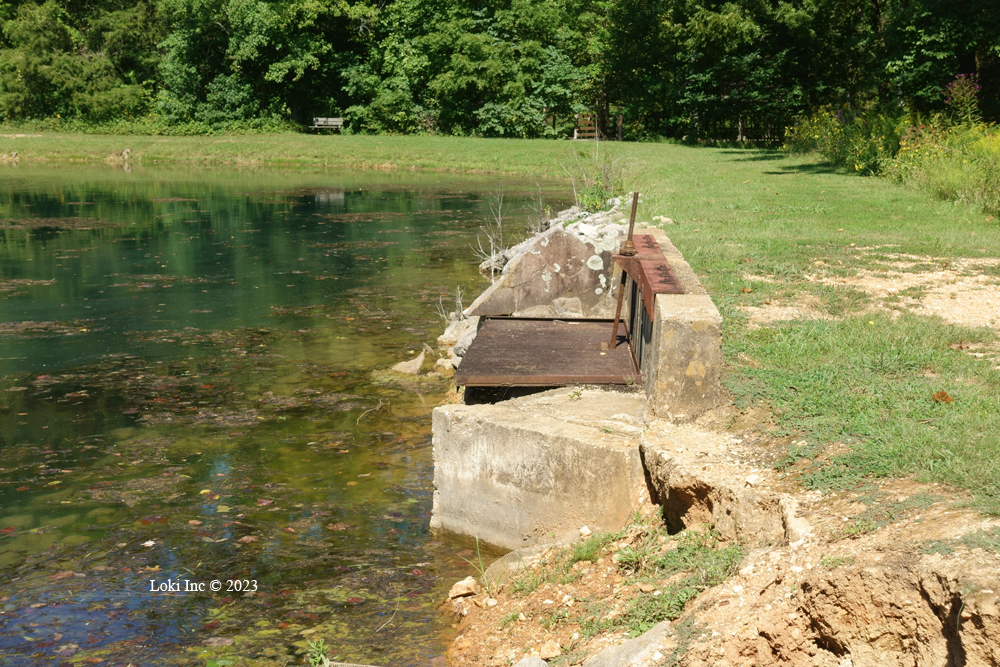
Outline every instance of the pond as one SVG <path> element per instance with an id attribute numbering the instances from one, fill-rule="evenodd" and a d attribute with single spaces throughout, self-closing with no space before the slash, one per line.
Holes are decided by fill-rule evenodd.
<path id="1" fill-rule="evenodd" d="M 0 664 L 267 665 L 305 664 L 306 643 L 323 641 L 336 661 L 378 665 L 441 664 L 453 621 L 439 607 L 453 581 L 474 573 L 475 543 L 427 530 L 432 501 L 431 409 L 445 401 L 452 386 L 447 377 L 388 374 L 385 368 L 414 356 L 444 330 L 439 310 L 453 310 L 458 285 L 470 299 L 486 285 L 470 247 L 502 194 L 508 236 L 524 230 L 541 198 L 554 209 L 567 202 L 558 188 L 487 178 L 416 174 L 265 171 L 25 167 L 4 166 L 0 183 Z"/>

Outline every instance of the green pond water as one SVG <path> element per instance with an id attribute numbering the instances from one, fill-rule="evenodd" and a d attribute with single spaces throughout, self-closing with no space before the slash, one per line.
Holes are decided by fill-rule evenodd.
<path id="1" fill-rule="evenodd" d="M 525 225 L 537 184 L 438 175 L 318 172 L 24 167 L 0 166 L 0 665 L 268 665 L 305 664 L 305 643 L 322 639 L 336 661 L 381 665 L 441 664 L 452 620 L 438 608 L 452 582 L 473 573 L 474 545 L 460 538 L 429 534 L 433 472 L 429 413 L 451 387 L 449 379 L 400 376 L 379 371 L 434 344 L 444 325 L 436 311 L 440 299 L 452 309 L 457 284 L 471 297 L 485 286 L 469 247 L 490 214 L 491 194 L 503 187 L 508 234 Z M 558 207 L 564 192 L 543 190 L 547 204 Z M 150 590 L 170 581 L 182 590 Z"/>

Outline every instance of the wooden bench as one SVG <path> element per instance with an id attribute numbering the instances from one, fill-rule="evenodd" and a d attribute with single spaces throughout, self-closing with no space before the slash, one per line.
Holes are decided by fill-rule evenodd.
<path id="1" fill-rule="evenodd" d="M 335 118 L 313 117 L 313 124 L 309 129 L 316 130 L 322 130 L 326 129 L 335 130 L 342 133 L 343 123 L 343 118 Z"/>

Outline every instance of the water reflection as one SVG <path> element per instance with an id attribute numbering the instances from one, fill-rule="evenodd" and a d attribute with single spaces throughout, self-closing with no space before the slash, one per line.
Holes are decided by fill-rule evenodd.
<path id="1" fill-rule="evenodd" d="M 431 500 L 429 411 L 450 387 L 446 377 L 399 377 L 371 371 L 412 356 L 441 331 L 434 306 L 459 283 L 471 292 L 483 287 L 468 246 L 488 214 L 487 194 L 495 181 L 395 175 L 268 172 L 246 173 L 6 167 L 0 191 L 0 613 L 0 663 L 47 664 L 94 658 L 110 664 L 221 664 L 237 655 L 261 665 L 300 661 L 306 641 L 324 639 L 341 661 L 396 665 L 421 664 L 439 654 L 447 623 L 435 608 L 449 582 L 470 572 L 457 553 L 468 545 L 432 539 L 426 529 Z M 215 580 L 257 581 L 257 591 L 150 592 L 163 581 L 205 583 Z M 535 189 L 504 183 L 513 225 Z"/>

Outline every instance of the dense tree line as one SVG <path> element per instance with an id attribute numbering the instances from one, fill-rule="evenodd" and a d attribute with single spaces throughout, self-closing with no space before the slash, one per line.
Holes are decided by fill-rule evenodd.
<path id="1" fill-rule="evenodd" d="M 272 122 L 308 123 L 312 116 L 344 116 L 349 131 L 532 137 L 564 136 L 575 111 L 596 110 L 602 123 L 622 112 L 629 137 L 680 136 L 743 139 L 779 138 L 793 117 L 824 105 L 882 106 L 926 113 L 941 108 L 944 87 L 960 73 L 978 75 L 983 113 L 989 119 L 1000 119 L 1000 7 L 995 0 L 515 0 L 48 0 L 41 2 L 10 0 L 0 3 L 0 117 L 15 121 L 58 117 L 98 124 L 152 117 L 160 126 L 251 127 Z"/>

